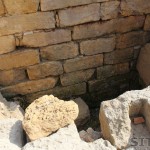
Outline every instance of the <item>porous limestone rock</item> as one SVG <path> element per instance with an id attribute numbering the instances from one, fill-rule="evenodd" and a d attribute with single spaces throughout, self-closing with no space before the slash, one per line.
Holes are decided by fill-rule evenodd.
<path id="1" fill-rule="evenodd" d="M 75 121 L 75 122 L 77 126 L 84 125 L 90 118 L 90 111 L 88 106 L 81 98 L 77 98 L 73 100 L 78 106 L 79 108 L 79 114 L 76 120 Z"/>
<path id="2" fill-rule="evenodd" d="M 132 132 L 131 121 L 130 117 L 133 117 L 138 115 L 141 114 L 145 117 L 147 127 L 150 131 L 150 87 L 147 87 L 147 88 L 143 90 L 131 91 L 127 92 L 115 99 L 108 101 L 106 101 L 102 102 L 100 110 L 100 121 L 102 133 L 105 139 L 108 140 L 115 146 L 119 149 L 122 149 L 130 146 L 130 140 L 132 137 Z"/>
<path id="3" fill-rule="evenodd" d="M 92 143 L 87 143 L 81 140 L 80 138 L 76 127 L 75 124 L 72 124 L 64 128 L 62 128 L 54 134 L 48 137 L 42 138 L 35 141 L 29 143 L 25 145 L 22 149 L 23 150 L 59 150 L 116 150 L 116 148 L 112 146 L 109 142 L 102 139 L 100 139 Z"/>
<path id="4" fill-rule="evenodd" d="M 42 97 L 38 99 L 37 99 L 31 104 L 29 106 L 26 110 L 25 112 L 25 116 L 23 122 L 23 127 L 29 137 L 31 141 L 47 136 L 61 128 L 72 123 L 77 117 L 79 112 L 78 107 L 78 106 L 75 102 L 71 101 L 66 101 L 60 100 L 52 95 L 48 96 L 49 95 L 46 95 Z"/>
<path id="5" fill-rule="evenodd" d="M 18 120 L 23 120 L 24 111 L 23 110 L 17 103 L 13 102 L 9 102 L 4 98 L 3 97 L 0 92 L 0 119 L 15 118 L 20 119 Z"/>
<path id="6" fill-rule="evenodd" d="M 23 133 L 22 122 L 16 119 L 7 119 L 3 120 L 0 120 L 0 143 L 0 147 L 3 145 L 1 145 L 3 142 L 1 140 L 5 141 L 6 142 L 11 143 L 19 147 L 22 147 L 24 143 L 23 140 Z M 2 150 L 1 147 L 0 150 Z"/>

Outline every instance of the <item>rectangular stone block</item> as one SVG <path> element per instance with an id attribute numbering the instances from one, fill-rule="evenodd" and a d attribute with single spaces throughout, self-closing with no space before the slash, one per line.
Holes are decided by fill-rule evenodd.
<path id="1" fill-rule="evenodd" d="M 55 24 L 54 13 L 52 12 L 39 12 L 37 13 L 28 14 L 20 15 L 15 15 L 7 17 L 4 17 L 0 18 L 0 36 L 12 34 L 17 33 L 29 31 L 41 29 L 46 29 L 55 28 Z"/>
<path id="2" fill-rule="evenodd" d="M 39 92 L 32 94 L 30 94 L 26 96 L 27 101 L 31 103 L 32 102 L 36 99 L 42 96 L 48 94 L 46 95 L 51 95 L 51 94 L 61 99 L 62 97 L 62 99 L 65 98 L 65 99 L 68 98 L 69 98 L 69 99 L 73 97 L 71 96 L 78 96 L 86 93 L 86 83 L 79 83 L 81 84 L 70 85 L 72 86 L 60 87 L 56 87 L 52 89 Z"/>
<path id="3" fill-rule="evenodd" d="M 125 74 L 129 72 L 129 63 L 124 63 L 120 64 L 112 65 L 108 65 L 101 67 L 97 68 L 97 77 L 99 80 L 103 80 L 108 78 L 109 77 L 121 74 Z"/>
<path id="4" fill-rule="evenodd" d="M 42 59 L 50 60 L 51 61 L 60 60 L 72 58 L 76 57 L 79 53 L 78 49 L 78 45 L 72 42 L 63 44 L 55 45 L 54 45 L 46 47 L 41 48 L 40 52 Z"/>
<path id="5" fill-rule="evenodd" d="M 49 32 L 42 32 L 27 34 L 23 36 L 23 38 L 20 43 L 20 46 L 35 47 L 40 47 L 54 44 L 61 43 L 69 41 L 71 41 L 71 32 L 70 30 L 60 29 L 61 30 L 57 30 Z"/>
<path id="6" fill-rule="evenodd" d="M 15 50 L 16 49 L 16 45 L 14 36 L 10 35 L 11 36 L 4 36 L 0 37 L 0 54 L 2 54 L 10 52 Z"/>
<path id="7" fill-rule="evenodd" d="M 133 52 L 134 52 L 133 48 L 126 48 L 128 49 L 116 50 L 115 51 L 108 53 L 104 54 L 104 64 L 114 64 L 127 62 L 132 60 L 133 58 Z"/>
<path id="8" fill-rule="evenodd" d="M 15 84 L 24 80 L 27 78 L 26 75 L 25 70 L 21 69 L 19 70 L 13 70 L 1 71 L 0 74 L 0 86 L 5 86 L 13 84 Z"/>
<path id="9" fill-rule="evenodd" d="M 0 0 L 0 16 L 1 16 L 5 13 L 4 6 L 2 2 L 2 0 Z"/>
<path id="10" fill-rule="evenodd" d="M 29 78 L 29 79 L 33 80 L 31 79 L 37 79 L 46 77 L 52 75 L 50 76 L 55 76 L 59 75 L 63 73 L 63 68 L 61 63 L 59 62 L 44 62 L 46 63 L 42 63 L 37 65 L 31 66 L 28 68 L 27 67 L 27 71 Z"/>
<path id="11" fill-rule="evenodd" d="M 24 67 L 36 64 L 40 62 L 39 56 L 39 52 L 36 50 L 30 49 L 26 49 L 28 50 L 18 51 L 13 53 L 2 55 L 0 57 L 0 70 L 7 70 L 11 69 L 16 68 Z"/>
<path id="12" fill-rule="evenodd" d="M 103 64 L 103 54 L 99 54 L 99 55 L 90 56 L 82 57 L 77 58 L 68 60 L 64 63 L 64 68 L 65 72 L 71 72 L 80 70 L 94 68 L 100 66 L 104 65 Z"/>
<path id="13" fill-rule="evenodd" d="M 142 31 L 133 31 L 135 32 L 131 32 L 124 34 L 118 35 L 117 37 L 116 48 L 121 49 L 130 47 L 135 46 L 141 45 L 145 43 L 145 33 Z"/>
<path id="14" fill-rule="evenodd" d="M 108 38 L 101 38 L 94 40 L 90 40 L 84 41 L 80 43 L 80 48 L 81 54 L 88 55 L 92 55 L 106 52 L 110 52 L 114 50 L 115 49 L 116 41 L 115 37 L 112 37 Z"/>
<path id="15" fill-rule="evenodd" d="M 115 19 L 101 23 L 100 22 L 94 23 L 92 23 L 84 25 L 75 26 L 73 29 L 73 39 L 77 40 L 78 39 L 83 39 L 95 37 L 101 36 L 106 34 L 115 33 L 121 32 L 121 33 L 139 29 L 143 27 L 145 21 L 145 17 L 143 16 L 132 16 L 130 17 Z"/>
<path id="16" fill-rule="evenodd" d="M 54 78 L 50 77 L 48 78 L 37 80 L 30 81 L 19 83 L 15 85 L 10 86 L 0 89 L 0 91 L 5 97 L 5 95 L 8 96 L 14 96 L 20 94 L 20 95 L 24 95 L 40 91 L 50 89 L 54 87 L 56 85 L 58 78 Z"/>
<path id="17" fill-rule="evenodd" d="M 30 13 L 37 12 L 39 5 L 39 1 L 41 0 L 4 0 L 4 4 L 8 14 L 12 15 L 13 14 L 21 14 Z"/>
<path id="18" fill-rule="evenodd" d="M 66 86 L 75 84 L 87 81 L 92 77 L 95 71 L 94 69 L 90 69 L 88 70 L 84 70 L 71 73 L 61 75 L 60 77 L 61 83 L 63 86 Z"/>
<path id="19" fill-rule="evenodd" d="M 100 8 L 101 12 L 101 16 L 102 20 L 105 20 L 117 18 L 120 10 L 119 8 L 120 2 L 118 1 L 108 1 L 110 2 L 105 2 L 101 4 L 101 10 Z"/>
<path id="20" fill-rule="evenodd" d="M 63 10 L 58 11 L 59 18 L 59 22 L 61 27 L 67 26 L 71 26 L 84 23 L 94 21 L 98 21 L 100 18 L 100 4 L 98 3 L 96 4 L 92 4 L 84 6 L 77 7 L 73 8 L 70 8 Z"/>
<path id="21" fill-rule="evenodd" d="M 145 22 L 144 29 L 145 30 L 146 30 L 150 31 L 150 15 L 147 15 Z"/>
<path id="22" fill-rule="evenodd" d="M 95 2 L 99 2 L 110 1 L 108 0 L 62 0 L 64 1 L 60 0 L 41 0 L 41 10 L 43 11 L 52 10 L 64 8 L 68 7 L 77 6 L 88 4 Z"/>

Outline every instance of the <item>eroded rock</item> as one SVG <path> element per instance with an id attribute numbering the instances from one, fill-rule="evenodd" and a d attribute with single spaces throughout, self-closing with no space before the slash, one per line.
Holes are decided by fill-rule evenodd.
<path id="1" fill-rule="evenodd" d="M 66 102 L 55 97 L 51 95 L 50 96 L 46 95 L 36 100 L 26 109 L 25 116 L 23 122 L 23 127 L 29 137 L 31 141 L 34 140 L 47 136 L 61 128 L 72 123 L 77 117 L 79 112 L 78 107 L 78 106 L 75 102 L 71 101 L 66 101 Z"/>

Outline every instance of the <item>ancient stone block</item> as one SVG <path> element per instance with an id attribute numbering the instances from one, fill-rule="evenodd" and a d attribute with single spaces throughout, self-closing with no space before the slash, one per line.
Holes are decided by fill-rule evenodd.
<path id="1" fill-rule="evenodd" d="M 28 50 L 18 51 L 13 53 L 2 55 L 0 57 L 0 70 L 6 70 L 15 68 L 24 67 L 36 64 L 40 62 L 39 57 L 39 53 L 38 51 L 34 49 L 35 50 L 31 49 L 26 49 Z"/>
<path id="2" fill-rule="evenodd" d="M 150 15 L 147 15 L 145 22 L 144 29 L 145 30 L 146 30 L 150 31 Z"/>
<path id="3" fill-rule="evenodd" d="M 102 38 L 94 40 L 89 40 L 81 42 L 80 45 L 81 54 L 88 55 L 92 55 L 101 53 L 106 52 L 110 52 L 114 50 L 115 46 L 116 42 L 115 44 L 116 40 L 115 42 L 115 37 L 110 37 L 112 38 Z"/>
<path id="4" fill-rule="evenodd" d="M 42 32 L 27 34 L 23 36 L 23 38 L 20 43 L 20 46 L 35 47 L 40 47 L 54 44 L 61 43 L 69 41 L 71 41 L 71 31 L 69 30 L 59 29 L 61 30 L 57 30 L 49 32 Z"/>
<path id="5" fill-rule="evenodd" d="M 57 45 L 54 45 L 42 48 L 41 49 L 40 51 L 42 59 L 50 60 L 51 61 L 60 60 L 72 58 L 78 55 L 79 54 L 78 49 L 78 45 L 72 42 L 70 43 L 61 44 Z"/>
<path id="6" fill-rule="evenodd" d="M 84 6 L 77 7 L 73 8 L 65 9 L 66 10 L 61 10 L 58 12 L 60 25 L 61 27 L 66 26 L 70 26 L 84 23 L 94 21 L 96 21 L 100 19 L 100 4 L 96 3 L 98 4 L 92 4 Z"/>
<path id="7" fill-rule="evenodd" d="M 39 65 L 32 66 L 28 68 L 27 67 L 27 71 L 29 78 L 29 79 L 33 80 L 31 79 L 37 79 L 46 77 L 52 75 L 52 76 L 56 76 L 62 74 L 63 72 L 63 68 L 61 63 L 59 62 L 44 62 L 46 63 L 37 64 Z"/>
<path id="8" fill-rule="evenodd" d="M 2 0 L 0 0 L 0 16 L 1 16 L 5 13 L 4 6 L 2 2 Z"/>
<path id="9" fill-rule="evenodd" d="M 99 55 L 90 56 L 75 58 L 76 59 L 67 60 L 64 64 L 64 68 L 65 72 L 71 72 L 80 70 L 85 69 L 93 68 L 95 67 L 102 66 L 103 64 L 103 54 L 99 54 Z"/>

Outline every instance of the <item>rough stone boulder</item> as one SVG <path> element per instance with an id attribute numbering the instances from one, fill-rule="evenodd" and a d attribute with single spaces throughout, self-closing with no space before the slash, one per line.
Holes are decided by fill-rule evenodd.
<path id="1" fill-rule="evenodd" d="M 77 117 L 79 112 L 78 107 L 78 106 L 75 102 L 71 101 L 66 101 L 60 100 L 57 98 L 51 95 L 49 96 L 46 95 L 36 100 L 27 108 L 25 112 L 25 116 L 23 122 L 23 127 L 29 137 L 31 141 L 34 140 L 47 136 L 61 128 L 72 123 Z"/>
<path id="2" fill-rule="evenodd" d="M 90 111 L 88 106 L 81 98 L 77 98 L 73 100 L 78 106 L 79 108 L 79 114 L 76 120 L 75 121 L 76 125 L 79 126 L 84 125 L 90 118 Z"/>
<path id="3" fill-rule="evenodd" d="M 0 117 L 1 121 L 3 119 L 11 118 L 15 118 L 21 120 L 23 120 L 24 111 L 23 110 L 17 103 L 13 102 L 9 102 L 4 98 L 3 97 L 0 92 Z"/>
<path id="4" fill-rule="evenodd" d="M 118 149 L 122 149 L 128 147 L 126 146 L 130 146 L 129 144 L 132 137 L 132 133 L 131 118 L 138 115 L 143 115 L 146 121 L 146 126 L 150 131 L 150 87 L 140 91 L 133 91 L 127 92 L 115 99 L 108 101 L 106 101 L 102 102 L 100 110 L 100 121 L 102 133 L 105 139 L 110 141 L 112 145 L 116 146 Z"/>
<path id="5" fill-rule="evenodd" d="M 59 150 L 116 150 L 116 148 L 112 146 L 109 142 L 102 139 L 100 139 L 92 143 L 87 143 L 81 140 L 80 138 L 76 127 L 75 124 L 72 124 L 64 128 L 62 128 L 54 134 L 48 137 L 42 138 L 29 143 L 24 146 L 25 147 L 21 149 L 24 150 Z"/>
<path id="6" fill-rule="evenodd" d="M 139 72 L 141 78 L 146 86 L 150 85 L 150 43 L 146 45 L 142 48 L 138 59 L 137 68 Z"/>

